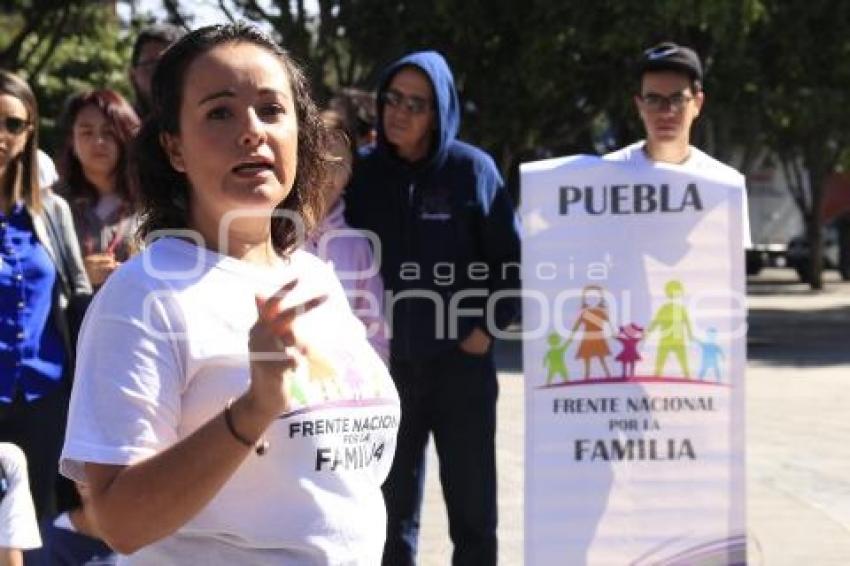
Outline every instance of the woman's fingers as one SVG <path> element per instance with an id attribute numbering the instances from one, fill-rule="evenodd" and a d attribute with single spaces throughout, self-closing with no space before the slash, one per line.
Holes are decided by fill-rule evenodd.
<path id="1" fill-rule="evenodd" d="M 298 364 L 293 357 L 294 346 L 288 346 L 284 339 L 274 333 L 269 329 L 267 324 L 258 322 L 250 332 L 249 337 L 249 348 L 251 352 L 252 361 L 268 361 L 285 364 L 283 369 L 292 369 Z"/>
<path id="2" fill-rule="evenodd" d="M 327 295 L 321 295 L 298 304 L 281 310 L 271 319 L 266 321 L 268 326 L 271 331 L 282 339 L 289 345 L 294 344 L 294 338 L 292 335 L 292 323 L 296 317 L 306 313 L 324 303 L 327 299 Z"/>
<path id="3" fill-rule="evenodd" d="M 273 356 L 277 362 L 288 357 L 283 351 L 295 348 L 304 353 L 304 348 L 297 345 L 293 327 L 293 323 L 298 316 L 308 312 L 324 303 L 327 299 L 327 295 L 323 294 L 294 305 L 282 308 L 281 304 L 286 295 L 295 288 L 297 281 L 293 280 L 280 288 L 272 297 L 255 296 L 255 300 L 258 311 L 258 321 L 252 333 L 251 348 L 252 352 L 262 352 L 266 355 Z"/>
<path id="4" fill-rule="evenodd" d="M 274 318 L 279 311 L 281 302 L 295 287 L 298 281 L 296 278 L 284 285 L 270 297 L 264 297 L 256 296 L 256 302 L 258 310 L 259 319 L 266 321 Z"/>

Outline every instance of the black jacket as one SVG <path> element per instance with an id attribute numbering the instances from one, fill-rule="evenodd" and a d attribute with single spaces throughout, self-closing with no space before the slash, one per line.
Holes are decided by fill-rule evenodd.
<path id="1" fill-rule="evenodd" d="M 408 55 L 387 69 L 378 90 L 378 141 L 356 162 L 352 181 L 346 192 L 346 216 L 351 226 L 375 232 L 380 241 L 378 255 L 387 296 L 384 309 L 391 326 L 391 356 L 400 360 L 427 359 L 454 347 L 477 326 L 490 331 L 507 326 L 517 316 L 519 300 L 514 291 L 519 288 L 519 265 L 520 247 L 517 217 L 502 178 L 491 157 L 481 150 L 456 139 L 460 121 L 460 109 L 452 75 L 443 57 L 433 51 Z M 423 161 L 411 164 L 399 158 L 383 132 L 381 96 L 396 73 L 403 66 L 415 66 L 431 79 L 437 116 L 431 151 Z M 488 306 L 492 308 L 492 322 L 486 322 Z M 498 298 L 498 291 L 508 291 L 512 296 Z"/>

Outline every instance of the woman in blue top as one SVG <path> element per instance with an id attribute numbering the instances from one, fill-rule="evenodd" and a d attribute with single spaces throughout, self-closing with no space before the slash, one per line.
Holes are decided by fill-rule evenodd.
<path id="1" fill-rule="evenodd" d="M 16 443 L 26 453 L 31 490 L 39 517 L 55 514 L 55 487 L 59 454 L 64 434 L 64 425 L 73 357 L 73 336 L 69 323 L 73 306 L 82 303 L 91 290 L 83 265 L 68 204 L 50 191 L 39 186 L 37 161 L 38 113 L 35 97 L 26 82 L 11 73 L 0 71 L 0 441 Z"/>

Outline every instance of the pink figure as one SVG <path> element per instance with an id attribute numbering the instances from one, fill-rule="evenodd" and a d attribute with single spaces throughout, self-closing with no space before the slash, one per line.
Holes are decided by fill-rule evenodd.
<path id="1" fill-rule="evenodd" d="M 635 363 L 642 359 L 638 351 L 638 343 L 644 338 L 643 328 L 631 322 L 628 326 L 619 326 L 620 331 L 616 339 L 622 344 L 623 348 L 621 352 L 616 356 L 615 360 L 622 362 L 623 373 L 622 378 L 634 377 L 635 373 Z"/>

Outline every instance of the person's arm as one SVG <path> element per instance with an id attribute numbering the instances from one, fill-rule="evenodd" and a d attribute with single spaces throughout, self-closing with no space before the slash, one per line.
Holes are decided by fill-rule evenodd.
<path id="1" fill-rule="evenodd" d="M 646 328 L 644 338 L 648 338 L 650 335 L 660 323 L 661 309 L 659 310 Z"/>
<path id="2" fill-rule="evenodd" d="M 93 291 L 86 271 L 73 221 L 73 216 L 67 202 L 58 195 L 54 195 L 56 212 L 56 216 L 59 222 L 60 240 L 59 245 L 63 246 L 64 250 L 57 250 L 66 260 L 68 283 L 74 295 L 79 296 L 89 295 Z"/>
<path id="3" fill-rule="evenodd" d="M 579 314 L 574 324 L 571 329 L 570 334 L 570 339 L 571 341 L 576 332 L 579 328 L 584 318 L 586 310 L 582 309 Z"/>
<path id="4" fill-rule="evenodd" d="M 173 533 L 199 512 L 215 495 L 252 451 L 251 447 L 242 444 L 230 433 L 224 421 L 223 414 L 219 414 L 195 432 L 170 448 L 134 465 L 122 466 L 86 463 L 85 468 L 90 488 L 92 511 L 104 539 L 112 548 L 123 554 L 130 554 L 145 546 Z M 245 438 L 258 440 L 277 415 L 260 410 L 250 391 L 235 401 L 231 408 L 234 427 Z"/>
<path id="5" fill-rule="evenodd" d="M 190 435 L 166 449 L 140 462 L 126 466 L 87 462 L 85 466 L 93 514 L 106 542 L 120 553 L 129 554 L 174 532 L 200 511 L 216 494 L 254 448 L 239 442 L 229 429 L 221 412 Z M 285 381 L 304 355 L 297 350 L 292 324 L 296 316 L 317 306 L 325 300 L 324 296 L 281 310 L 281 300 L 295 287 L 292 282 L 269 300 L 257 299 L 259 318 L 251 332 L 249 346 L 251 353 L 249 390 L 235 401 L 231 408 L 233 427 L 243 439 L 259 440 L 268 426 L 287 408 Z"/>
<path id="6" fill-rule="evenodd" d="M 484 330 L 479 326 L 475 326 L 472 330 L 459 344 L 460 349 L 467 353 L 475 355 L 483 355 L 487 353 L 492 343 L 492 337 Z"/>
<path id="7" fill-rule="evenodd" d="M 683 322 L 687 333 L 688 339 L 692 341 L 696 340 L 692 328 L 689 318 L 688 314 L 684 307 L 681 307 L 683 314 Z"/>
<path id="8" fill-rule="evenodd" d="M 520 290 L 519 265 L 520 254 L 519 221 L 501 176 L 490 157 L 485 155 L 478 158 L 474 163 L 475 190 L 480 210 L 480 219 L 478 239 L 482 258 L 488 265 L 488 295 L 491 301 L 494 294 Z M 487 328 L 487 319 L 470 320 L 459 346 L 465 352 L 477 355 L 484 355 L 492 345 L 492 334 L 496 329 L 503 330 L 519 316 L 520 300 L 517 295 L 495 297 L 494 322 L 495 328 Z"/>
<path id="9" fill-rule="evenodd" d="M 361 278 L 358 291 L 365 295 L 361 297 L 356 297 L 357 309 L 355 313 L 365 326 L 367 330 L 367 339 L 386 365 L 388 363 L 390 351 L 387 324 L 383 314 L 384 287 L 381 275 L 379 271 L 370 276 Z M 368 242 L 364 241 L 359 251 L 363 258 L 362 264 L 358 267 L 365 272 L 374 266 L 374 258 Z"/>
<path id="10" fill-rule="evenodd" d="M 482 213 L 480 241 L 484 258 L 489 267 L 489 279 L 488 283 L 490 295 L 502 292 L 520 291 L 521 287 L 519 263 L 521 246 L 519 232 L 519 218 L 514 209 L 514 204 L 500 175 L 491 158 L 488 156 L 477 163 L 476 172 L 478 191 Z M 515 294 L 499 299 L 495 306 L 495 326 L 499 329 L 504 329 L 518 318 L 521 306 L 519 296 Z"/>
<path id="11" fill-rule="evenodd" d="M 612 337 L 616 337 L 618 333 L 617 329 L 614 324 L 610 320 L 606 312 L 604 319 L 604 325 L 606 325 L 609 331 L 608 336 Z M 607 336 L 603 336 L 604 339 Z M 604 327 L 603 330 L 604 333 Z"/>
<path id="12" fill-rule="evenodd" d="M 0 547 L 0 566 L 23 566 L 23 554 L 20 549 Z"/>
<path id="13" fill-rule="evenodd" d="M 94 288 L 98 288 L 104 283 L 107 278 L 119 265 L 112 254 L 100 253 L 86 255 L 83 259 L 86 272 L 89 280 Z"/>
<path id="14" fill-rule="evenodd" d="M 0 467 L 6 483 L 6 490 L 0 499 L 0 565 L 12 565 L 19 566 L 23 564 L 22 551 L 38 548 L 42 543 L 28 479 L 26 455 L 17 445 L 3 441 L 0 445 Z"/>

